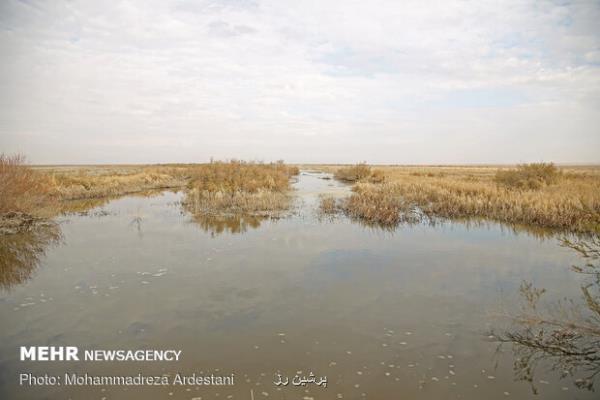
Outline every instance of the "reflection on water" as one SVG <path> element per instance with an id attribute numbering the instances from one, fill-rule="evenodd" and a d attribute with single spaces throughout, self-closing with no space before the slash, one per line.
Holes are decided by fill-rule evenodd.
<path id="1" fill-rule="evenodd" d="M 213 238 L 224 233 L 235 234 L 245 233 L 249 229 L 256 229 L 260 227 L 262 221 L 264 221 L 268 217 L 253 215 L 217 215 L 197 214 L 192 215 L 192 219 L 203 231 L 210 233 Z"/>
<path id="2" fill-rule="evenodd" d="M 196 219 L 181 209 L 182 194 L 167 192 L 151 197 L 128 196 L 112 201 L 85 214 L 69 214 L 61 225 L 65 245 L 48 247 L 35 276 L 0 293 L 0 399 L 68 398 L 147 399 L 325 399 L 398 399 L 498 399 L 531 397 L 530 384 L 515 379 L 512 357 L 493 358 L 498 344 L 481 337 L 497 323 L 490 315 L 502 298 L 508 311 L 518 308 L 516 296 L 523 280 L 547 289 L 542 298 L 553 304 L 563 298 L 582 299 L 581 278 L 593 276 L 564 268 L 577 263 L 579 255 L 558 245 L 556 240 L 521 232 L 517 235 L 498 224 L 468 224 L 443 221 L 433 224 L 402 225 L 391 231 L 367 228 L 342 216 L 330 221 L 320 221 L 316 212 L 320 193 L 343 197 L 349 193 L 349 188 L 318 173 L 303 173 L 295 185 L 299 207 L 290 218 L 255 220 Z M 63 374 L 67 371 L 101 376 L 136 375 L 235 373 L 237 383 L 232 387 L 71 387 L 19 387 L 18 378 L 24 367 L 33 374 Z M 177 363 L 125 363 L 111 362 L 23 363 L 17 358 L 19 345 L 69 345 L 87 349 L 181 349 L 183 358 Z M 579 389 L 575 382 L 557 379 L 546 367 L 535 371 L 540 399 L 594 398 L 594 393 Z M 273 383 L 277 376 L 311 375 L 328 377 L 327 387 L 277 387 Z"/>
<path id="3" fill-rule="evenodd" d="M 524 304 L 521 312 L 512 318 L 515 325 L 503 334 L 496 336 L 499 342 L 512 344 L 515 357 L 514 366 L 516 379 L 531 383 L 532 391 L 537 394 L 540 380 L 535 379 L 541 368 L 548 367 L 557 372 L 560 378 L 570 378 L 576 387 L 593 391 L 600 376 L 600 237 L 562 239 L 562 245 L 575 251 L 581 258 L 583 264 L 573 266 L 572 270 L 585 276 L 581 286 L 581 299 L 565 299 L 549 304 L 542 304 L 541 300 L 546 292 L 546 288 L 537 288 L 530 282 L 523 282 L 520 289 Z"/>
<path id="4" fill-rule="evenodd" d="M 468 218 L 456 218 L 452 220 L 455 223 L 463 223 L 468 228 L 474 229 L 481 228 L 488 228 L 491 226 L 497 226 L 501 231 L 516 235 L 522 234 L 539 239 L 553 239 L 560 235 L 561 231 L 541 226 L 505 223 L 499 224 L 482 218 L 474 217 L 470 217 Z"/>
<path id="5" fill-rule="evenodd" d="M 109 198 L 93 198 L 89 199 L 83 199 L 66 201 L 61 203 L 60 207 L 58 211 L 61 214 L 74 214 L 85 215 L 91 210 L 105 205 L 109 203 L 111 199 Z"/>
<path id="6" fill-rule="evenodd" d="M 91 213 L 96 216 L 102 216 L 106 214 L 105 210 L 101 209 L 101 207 L 107 205 L 112 201 L 124 197 L 124 195 L 117 195 L 113 196 L 106 196 L 95 198 L 86 198 L 70 200 L 61 203 L 59 208 L 57 211 L 58 214 L 77 214 L 82 216 Z M 152 189 L 150 190 L 145 190 L 126 194 L 127 197 L 134 197 L 146 198 L 159 195 L 166 190 Z"/>
<path id="7" fill-rule="evenodd" d="M 61 232 L 59 226 L 53 223 L 39 223 L 25 231 L 17 233 L 0 235 L 0 288 L 4 289 L 8 289 L 14 285 L 20 284 L 30 279 L 46 252 L 49 246 L 58 244 L 61 238 Z"/>

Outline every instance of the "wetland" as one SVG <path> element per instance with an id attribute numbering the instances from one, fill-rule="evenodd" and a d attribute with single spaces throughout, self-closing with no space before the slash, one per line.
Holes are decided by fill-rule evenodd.
<path id="1" fill-rule="evenodd" d="M 59 214 L 51 223 L 2 237 L 0 369 L 0 398 L 100 398 L 115 399 L 180 398 L 284 398 L 288 399 L 389 398 L 395 396 L 418 399 L 445 398 L 594 398 L 599 368 L 598 243 L 594 236 L 519 227 L 488 220 L 428 219 L 391 226 L 366 223 L 343 212 L 322 214 L 319 207 L 324 197 L 342 201 L 353 193 L 350 185 L 326 172 L 303 169 L 290 180 L 290 210 L 284 214 L 235 215 L 192 212 L 186 205 L 186 191 L 176 189 L 111 198 L 85 210 Z M 143 387 L 92 386 L 19 387 L 17 376 L 23 370 L 16 348 L 30 345 L 77 346 L 83 349 L 181 349 L 181 359 L 176 363 L 27 363 L 31 374 L 127 375 L 135 373 L 173 377 L 178 374 L 235 375 L 235 385 Z M 327 376 L 327 386 L 275 386 L 277 376 L 310 375 Z"/>

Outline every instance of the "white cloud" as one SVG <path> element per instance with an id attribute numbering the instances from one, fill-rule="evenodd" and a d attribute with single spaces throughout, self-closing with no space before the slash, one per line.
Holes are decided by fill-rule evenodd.
<path id="1" fill-rule="evenodd" d="M 134 162 L 205 161 L 211 156 L 321 162 L 350 162 L 357 161 L 411 163 L 553 161 L 600 162 L 596 148 L 600 148 L 600 62 L 599 4 L 592 2 L 557 4 L 550 2 L 464 2 L 322 1 L 308 2 L 227 0 L 223 1 L 21 2 L 12 0 L 0 3 L 0 146 L 3 151 L 23 151 L 35 162 Z"/>

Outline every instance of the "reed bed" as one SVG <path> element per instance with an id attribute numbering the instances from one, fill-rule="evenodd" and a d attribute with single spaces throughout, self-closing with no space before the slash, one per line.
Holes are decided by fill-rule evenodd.
<path id="1" fill-rule="evenodd" d="M 462 219 L 481 218 L 534 227 L 554 228 L 579 233 L 600 233 L 600 167 L 560 167 L 550 164 L 530 164 L 510 168 L 499 166 L 450 166 L 428 167 L 406 166 L 379 166 L 375 169 L 363 163 L 352 166 L 309 166 L 314 169 L 332 172 L 337 179 L 355 183 L 353 194 L 344 200 L 322 198 L 320 208 L 323 213 L 342 211 L 354 218 L 389 226 L 421 216 Z M 290 179 L 299 173 L 298 168 L 283 163 L 213 162 L 206 164 L 186 164 L 130 166 L 56 167 L 28 167 L 23 157 L 0 155 L 0 214 L 15 212 L 38 217 L 57 215 L 68 201 L 102 199 L 152 190 L 181 189 L 186 190 L 185 207 L 193 213 L 274 215 L 290 208 Z"/>
<path id="2" fill-rule="evenodd" d="M 48 172 L 51 182 L 59 196 L 63 200 L 73 200 L 90 199 L 117 196 L 151 190 L 184 188 L 190 173 L 190 167 L 177 167 L 146 166 L 134 168 L 118 168 L 99 173 L 93 169 L 80 169 L 72 171 L 62 172 L 52 171 Z"/>
<path id="3" fill-rule="evenodd" d="M 357 183 L 353 189 L 354 193 L 341 205 L 342 210 L 350 216 L 382 224 L 395 224 L 420 213 L 429 217 L 462 218 L 484 218 L 514 224 L 521 224 L 551 228 L 580 233 L 600 233 L 600 168 L 569 168 L 559 169 L 549 164 L 506 169 L 495 167 L 431 167 L 427 168 L 411 167 L 384 167 L 386 184 Z"/>
<path id="4" fill-rule="evenodd" d="M 102 166 L 76 166 L 29 167 L 22 156 L 8 156 L 1 154 L 0 159 L 0 216 L 10 214 L 11 218 L 0 218 L 0 223 L 12 227 L 16 226 L 15 216 L 21 216 L 24 223 L 35 217 L 49 217 L 66 212 L 82 212 L 109 199 L 121 196 L 167 189 L 186 190 L 185 204 L 187 209 L 195 213 L 228 214 L 248 213 L 256 215 L 270 215 L 288 209 L 291 203 L 290 188 L 290 178 L 299 173 L 298 168 L 279 162 L 267 164 L 237 161 L 196 164 L 147 165 L 135 166 L 120 165 Z"/>
<path id="5" fill-rule="evenodd" d="M 290 167 L 281 162 L 267 164 L 236 161 L 216 162 L 197 166 L 192 172 L 192 177 L 187 186 L 187 193 L 184 202 L 187 209 L 192 213 L 211 214 L 244 214 L 273 216 L 288 209 L 291 203 L 290 188 L 290 178 L 300 172 L 296 167 Z"/>

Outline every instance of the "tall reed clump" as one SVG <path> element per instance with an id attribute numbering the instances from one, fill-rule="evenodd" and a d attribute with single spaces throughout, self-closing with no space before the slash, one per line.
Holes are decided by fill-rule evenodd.
<path id="1" fill-rule="evenodd" d="M 319 213 L 322 215 L 332 215 L 337 213 L 338 209 L 338 203 L 336 198 L 331 196 L 322 195 L 319 200 Z"/>
<path id="2" fill-rule="evenodd" d="M 398 195 L 395 185 L 387 184 L 378 185 L 370 184 L 358 184 L 353 189 L 353 194 L 345 200 L 341 202 L 341 208 L 346 214 L 352 218 L 356 218 L 368 223 L 372 223 L 387 226 L 392 226 L 402 222 L 412 222 L 416 220 L 418 214 L 414 210 L 415 204 Z"/>
<path id="3" fill-rule="evenodd" d="M 334 178 L 341 181 L 350 182 L 354 182 L 369 181 L 373 183 L 381 183 L 385 180 L 385 176 L 382 170 L 374 170 L 367 164 L 364 161 L 363 163 L 359 163 L 352 166 L 338 168 L 334 173 Z"/>
<path id="4" fill-rule="evenodd" d="M 39 216 L 47 214 L 56 204 L 57 199 L 55 189 L 50 180 L 47 176 L 36 171 L 26 165 L 24 156 L 18 155 L 10 155 L 0 154 L 0 214 L 4 214 L 12 212 L 32 214 Z"/>
<path id="5" fill-rule="evenodd" d="M 532 163 L 518 165 L 516 169 L 504 170 L 498 170 L 495 176 L 495 180 L 498 184 L 508 188 L 523 189 L 528 190 L 535 189 L 539 189 L 543 187 L 557 182 L 560 176 L 560 170 L 552 163 Z"/>
<path id="6" fill-rule="evenodd" d="M 289 167 L 282 162 L 268 164 L 236 161 L 216 162 L 197 166 L 192 172 L 192 176 L 187 186 L 188 190 L 185 201 L 186 208 L 193 213 L 214 214 L 238 214 L 271 215 L 288 209 L 291 201 L 289 194 L 290 186 L 290 178 L 299 172 L 296 167 Z"/>

